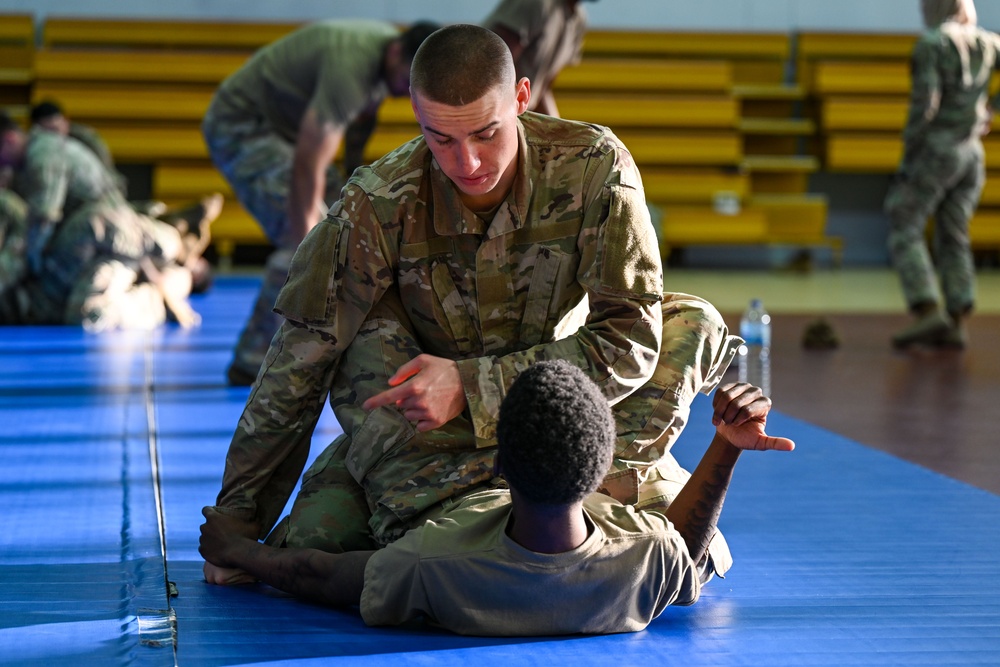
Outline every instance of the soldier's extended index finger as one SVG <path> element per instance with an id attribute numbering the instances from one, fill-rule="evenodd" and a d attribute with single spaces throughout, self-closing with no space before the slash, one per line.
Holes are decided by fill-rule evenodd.
<path id="1" fill-rule="evenodd" d="M 373 410 L 377 408 L 389 405 L 394 405 L 403 398 L 407 388 L 405 387 L 394 387 L 386 390 L 367 399 L 362 406 L 364 410 Z"/>

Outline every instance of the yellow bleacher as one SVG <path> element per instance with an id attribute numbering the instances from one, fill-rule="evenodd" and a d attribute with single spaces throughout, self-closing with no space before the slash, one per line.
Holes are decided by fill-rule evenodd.
<path id="1" fill-rule="evenodd" d="M 824 245 L 839 253 L 839 241 L 825 235 L 826 198 L 808 192 L 808 177 L 817 171 L 890 173 L 896 168 L 909 88 L 908 61 L 916 35 L 810 32 L 795 34 L 593 30 L 586 36 L 583 61 L 559 75 L 553 87 L 563 116 L 608 125 L 624 140 L 641 168 L 649 201 L 661 209 L 668 247 L 696 243 L 784 243 L 803 246 Z M 154 196 L 176 202 L 219 189 L 227 195 L 224 218 L 217 227 L 218 244 L 224 255 L 237 243 L 264 243 L 264 236 L 237 203 L 209 161 L 200 133 L 200 120 L 218 83 L 242 64 L 255 50 L 298 27 L 293 23 L 47 18 L 40 32 L 40 47 L 34 48 L 34 26 L 31 16 L 1 15 L 0 54 L 19 53 L 0 62 L 0 103 L 16 114 L 25 113 L 27 103 L 54 98 L 75 119 L 92 125 L 103 134 L 118 161 L 152 166 Z M 408 100 L 387 100 L 380 111 L 378 126 L 365 152 L 368 159 L 376 158 L 417 134 Z M 987 187 L 977 229 L 992 229 L 992 210 L 1000 210 L 1000 189 Z M 1000 144 L 987 138 L 988 168 L 1000 176 Z"/>
<path id="2" fill-rule="evenodd" d="M 5 108 L 12 117 L 23 122 L 26 117 L 29 102 L 35 37 L 33 16 L 25 14 L 0 14 L 0 107 Z"/>

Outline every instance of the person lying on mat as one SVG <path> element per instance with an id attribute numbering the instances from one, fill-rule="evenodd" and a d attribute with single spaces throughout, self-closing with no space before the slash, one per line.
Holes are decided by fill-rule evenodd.
<path id="1" fill-rule="evenodd" d="M 396 625 L 421 617 L 457 633 L 475 635 L 538 635 L 641 631 L 669 605 L 690 605 L 698 599 L 704 574 L 699 567 L 713 535 L 736 461 L 744 449 L 792 451 L 793 441 L 764 434 L 771 403 L 757 387 L 731 383 L 718 389 L 713 404 L 716 434 L 696 470 L 664 514 L 633 509 L 597 491 L 612 461 L 616 429 L 609 404 L 598 388 L 580 369 L 563 360 L 537 362 L 518 376 L 500 407 L 496 468 L 509 487 L 469 492 L 450 508 L 381 550 L 335 554 L 312 549 L 274 548 L 244 536 L 239 520 L 205 507 L 200 546 L 202 557 L 226 567 L 239 568 L 272 586 L 301 597 L 336 606 L 360 605 L 360 613 L 368 625 Z"/>

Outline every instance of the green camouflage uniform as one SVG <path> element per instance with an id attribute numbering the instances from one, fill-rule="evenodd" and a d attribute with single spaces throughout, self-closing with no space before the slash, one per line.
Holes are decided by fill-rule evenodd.
<path id="1" fill-rule="evenodd" d="M 98 132 L 92 127 L 71 121 L 69 125 L 68 136 L 82 143 L 94 153 L 108 172 L 112 174 L 118 187 L 122 194 L 127 196 L 127 180 L 124 175 L 117 171 L 110 149 Z"/>
<path id="2" fill-rule="evenodd" d="M 984 154 L 981 137 L 989 129 L 988 92 L 992 73 L 996 69 L 1000 38 L 989 31 L 948 21 L 922 35 L 914 49 L 912 60 L 912 91 L 909 115 L 903 135 L 904 155 L 897 177 L 888 194 L 885 208 L 890 219 L 889 248 L 909 308 L 943 301 L 949 313 L 960 314 L 972 309 L 975 297 L 975 277 L 969 238 L 969 221 L 978 204 L 985 179 Z M 940 288 L 923 234 L 930 216 L 935 218 L 934 238 Z"/>
<path id="3" fill-rule="evenodd" d="M 387 44 L 399 34 L 397 29 L 389 23 L 354 20 L 317 22 L 304 27 L 260 50 L 239 70 L 222 83 L 205 116 L 201 129 L 215 166 L 223 173 L 243 207 L 255 218 L 279 252 L 270 258 L 256 304 L 235 348 L 233 365 L 250 375 L 256 375 L 273 336 L 282 321 L 272 311 L 275 300 L 286 278 L 293 249 L 286 237 L 288 197 L 295 144 L 301 120 L 309 108 L 315 110 L 320 120 L 346 126 L 365 110 L 378 104 L 389 92 L 381 79 L 383 53 Z M 328 169 L 325 202 L 336 200 L 343 182 L 337 169 L 332 163 Z"/>
<path id="4" fill-rule="evenodd" d="M 138 261 L 147 256 L 162 266 L 172 263 L 181 249 L 181 236 L 175 228 L 136 213 L 123 197 L 115 179 L 92 151 L 76 140 L 49 131 L 33 130 L 29 136 L 24 163 L 17 174 L 16 187 L 28 205 L 28 240 L 26 252 L 33 275 L 27 276 L 22 287 L 30 293 L 29 308 L 20 315 L 26 323 L 80 324 L 93 331 L 115 328 L 152 328 L 166 321 L 166 309 L 158 290 L 148 283 L 139 283 Z"/>
<path id="5" fill-rule="evenodd" d="M 638 173 L 626 148 L 606 129 L 527 113 L 519 118 L 519 171 L 508 197 L 488 222 L 466 208 L 420 137 L 353 175 L 340 200 L 300 246 L 276 308 L 287 319 L 273 342 L 234 435 L 217 504 L 220 510 L 259 524 L 262 538 L 275 523 L 305 464 L 312 432 L 327 393 L 344 433 L 307 471 L 290 518 L 272 534 L 271 541 L 339 551 L 387 544 L 473 487 L 491 483 L 498 407 L 517 373 L 540 359 L 566 358 L 588 372 L 614 406 L 619 426 L 619 455 L 608 491 L 625 502 L 657 502 L 676 493 L 670 484 L 648 495 L 638 488 L 648 478 L 668 477 L 678 468 L 668 451 L 682 427 L 695 392 L 713 387 L 732 356 L 732 341 L 718 312 L 700 298 L 662 294 L 662 268 Z M 395 369 L 421 352 L 456 360 L 465 389 L 468 410 L 440 429 L 421 434 L 392 406 L 364 412 L 362 401 L 386 388 Z"/>
<path id="6" fill-rule="evenodd" d="M 493 30 L 503 27 L 517 34 L 523 49 L 515 62 L 516 76 L 529 78 L 533 90 L 543 91 L 549 89 L 562 68 L 580 63 L 587 21 L 584 9 L 579 3 L 573 8 L 564 0 L 502 0 L 484 22 L 484 26 Z"/>

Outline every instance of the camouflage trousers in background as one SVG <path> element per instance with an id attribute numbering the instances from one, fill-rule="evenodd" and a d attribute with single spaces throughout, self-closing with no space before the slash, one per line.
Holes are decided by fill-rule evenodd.
<path id="1" fill-rule="evenodd" d="M 233 354 L 232 367 L 248 378 L 257 376 L 275 333 L 280 328 L 283 318 L 272 310 L 278 295 L 286 280 L 294 250 L 290 249 L 282 249 L 276 251 L 269 256 L 264 269 L 261 286 L 248 318 L 240 334 Z"/>
<path id="2" fill-rule="evenodd" d="M 385 407 L 369 412 L 360 409 L 364 400 L 388 387 L 388 379 L 398 367 L 421 352 L 418 344 L 407 328 L 407 318 L 395 292 L 389 292 L 373 311 L 343 358 L 332 382 L 331 405 L 345 433 L 322 453 L 304 475 L 301 488 L 290 513 L 269 536 L 268 543 L 313 547 L 328 551 L 362 550 L 391 543 L 411 528 L 443 512 L 465 492 L 498 482 L 493 477 L 494 447 L 477 449 L 471 423 L 462 415 L 435 431 L 420 434 L 395 408 Z M 615 466 L 604 491 L 623 502 L 656 507 L 673 498 L 688 476 L 669 452 L 687 420 L 692 400 L 698 391 L 711 391 L 735 354 L 736 344 L 715 308 L 699 298 L 669 293 L 664 300 L 664 340 L 659 365 L 651 381 L 614 407 L 619 433 Z M 719 540 L 720 556 L 713 556 L 721 574 L 731 560 L 723 540 Z"/>
<path id="3" fill-rule="evenodd" d="M 927 303 L 943 304 L 948 312 L 958 314 L 971 310 L 975 300 L 975 274 L 969 234 L 969 222 L 978 204 L 985 181 L 984 151 L 981 141 L 974 139 L 947 150 L 929 146 L 919 151 L 903 165 L 886 198 L 885 209 L 890 221 L 888 244 L 893 264 L 899 275 L 904 296 L 910 310 Z M 934 250 L 937 272 L 925 239 L 925 229 L 930 216 L 934 217 Z"/>
<path id="4" fill-rule="evenodd" d="M 298 243 L 288 240 L 287 206 L 294 154 L 294 144 L 276 133 L 263 117 L 244 111 L 217 94 L 203 120 L 202 130 L 212 161 L 228 182 L 240 203 L 260 225 L 270 241 L 278 250 L 291 252 L 268 262 L 258 299 L 234 352 L 233 366 L 246 376 L 256 376 L 271 341 L 282 320 L 271 313 L 276 295 L 284 284 L 291 255 Z M 337 198 L 343 183 L 338 169 L 331 164 L 326 173 L 325 202 L 330 203 Z"/>

